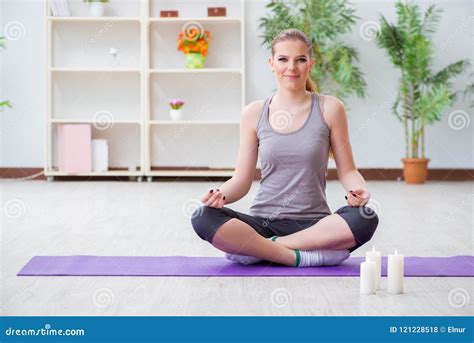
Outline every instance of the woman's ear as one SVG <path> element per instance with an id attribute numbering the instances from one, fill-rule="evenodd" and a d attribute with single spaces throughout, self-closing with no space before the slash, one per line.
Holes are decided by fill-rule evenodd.
<path id="1" fill-rule="evenodd" d="M 268 63 L 272 71 L 273 72 L 274 72 L 273 67 L 273 59 L 274 58 L 270 57 L 269 56 Z"/>

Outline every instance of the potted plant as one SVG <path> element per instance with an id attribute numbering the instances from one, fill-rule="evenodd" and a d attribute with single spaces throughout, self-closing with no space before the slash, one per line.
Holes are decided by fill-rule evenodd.
<path id="1" fill-rule="evenodd" d="M 180 99 L 171 99 L 169 102 L 170 108 L 171 106 L 170 112 L 170 116 L 172 120 L 177 121 L 182 119 L 182 116 L 181 109 L 184 104 L 184 100 Z"/>
<path id="2" fill-rule="evenodd" d="M 188 69 L 198 69 L 204 67 L 208 52 L 208 46 L 211 39 L 211 35 L 209 31 L 205 31 L 199 26 L 194 26 L 183 29 L 178 36 L 178 50 L 183 52 L 185 55 L 185 64 Z"/>
<path id="3" fill-rule="evenodd" d="M 296 28 L 306 33 L 313 45 L 314 66 L 311 71 L 311 78 L 316 84 L 318 93 L 321 89 L 324 93 L 333 94 L 342 100 L 354 94 L 362 98 L 365 94 L 366 83 L 363 78 L 363 74 L 356 64 L 358 60 L 358 53 L 356 49 L 343 43 L 339 38 L 350 32 L 353 25 L 359 17 L 354 15 L 355 10 L 349 7 L 348 1 L 344 0 L 335 1 L 331 0 L 290 0 L 286 1 L 272 0 L 265 6 L 271 11 L 268 16 L 260 19 L 260 26 L 264 31 L 262 37 L 264 46 L 269 48 L 272 41 L 277 34 L 285 29 Z"/>
<path id="4" fill-rule="evenodd" d="M 425 127 L 441 119 L 443 111 L 454 102 L 456 94 L 451 88 L 450 80 L 464 71 L 469 65 L 468 60 L 461 60 L 451 64 L 436 73 L 432 71 L 431 63 L 433 55 L 433 47 L 429 37 L 436 29 L 440 19 L 441 10 L 434 5 L 429 6 L 422 18 L 418 5 L 400 1 L 396 2 L 397 24 L 390 24 L 382 15 L 380 21 L 380 29 L 376 34 L 376 42 L 378 46 L 386 50 L 393 65 L 400 70 L 401 74 L 396 100 L 392 108 L 394 113 L 404 126 L 405 136 L 405 156 L 402 160 L 404 165 L 403 175 L 406 183 L 425 183 L 429 158 L 425 158 Z"/>
<path id="5" fill-rule="evenodd" d="M 12 107 L 9 101 L 3 100 L 5 101 L 0 100 L 0 111 L 2 111 L 4 107 Z M 5 48 L 5 37 L 1 36 L 0 37 L 0 48 Z"/>
<path id="6" fill-rule="evenodd" d="M 106 3 L 110 2 L 107 0 L 84 0 L 84 2 L 89 3 L 89 12 L 91 16 L 96 17 L 100 17 L 104 16 L 105 8 L 105 3 Z"/>

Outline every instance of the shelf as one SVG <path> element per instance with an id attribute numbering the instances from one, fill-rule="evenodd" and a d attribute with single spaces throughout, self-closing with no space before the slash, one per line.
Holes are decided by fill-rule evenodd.
<path id="1" fill-rule="evenodd" d="M 236 68 L 211 68 L 193 69 L 189 69 L 181 68 L 179 69 L 150 69 L 148 70 L 150 74 L 159 74 L 180 73 L 234 73 L 241 74 L 243 70 Z"/>
<path id="2" fill-rule="evenodd" d="M 52 119 L 51 118 L 50 123 L 70 123 L 72 124 L 76 123 L 95 124 L 101 124 L 101 122 L 97 120 L 79 119 L 69 119 L 55 118 L 57 119 Z M 114 120 L 109 122 L 114 125 L 117 124 L 136 124 L 140 125 L 142 121 L 134 120 Z"/>
<path id="3" fill-rule="evenodd" d="M 232 177 L 234 174 L 234 170 L 214 170 L 210 169 L 200 170 L 193 170 L 171 169 L 165 170 L 153 170 L 146 172 L 146 175 L 153 176 L 171 176 L 175 177 L 178 176 L 201 177 L 210 177 L 214 176 L 218 177 L 222 176 L 223 177 L 228 177 L 226 176 Z"/>
<path id="4" fill-rule="evenodd" d="M 74 173 L 70 173 L 53 170 L 48 170 L 44 172 L 45 176 L 139 176 L 143 175 L 143 173 L 139 171 L 133 171 L 135 172 L 124 170 L 111 170 L 104 172 L 88 172 Z"/>
<path id="5" fill-rule="evenodd" d="M 148 122 L 151 125 L 239 125 L 239 121 L 184 121 L 186 120 L 180 121 L 176 121 L 168 120 L 170 121 L 156 120 L 152 120 Z"/>
<path id="6" fill-rule="evenodd" d="M 67 17 L 60 17 L 50 16 L 46 18 L 52 22 L 111 22 L 109 21 L 116 22 L 140 22 L 142 18 L 136 17 L 119 17 L 115 16 L 105 17 L 82 17 L 78 16 L 74 17 L 75 16 Z"/>
<path id="7" fill-rule="evenodd" d="M 71 16 L 53 16 L 49 1 L 45 2 L 46 59 L 44 72 L 46 80 L 45 161 L 45 175 L 52 178 L 63 176 L 136 177 L 140 181 L 144 176 L 191 177 L 232 177 L 238 148 L 240 113 L 245 101 L 246 68 L 245 63 L 245 1 L 225 0 L 219 4 L 207 1 L 140 0 L 110 2 L 103 17 L 89 16 L 89 5 L 81 0 L 67 0 Z M 106 139 L 108 144 L 109 172 L 66 173 L 58 171 L 58 128 L 62 124 L 85 124 L 91 126 L 92 139 Z M 183 25 L 199 25 L 213 35 L 204 69 L 185 69 L 185 55 L 177 49 L 177 36 L 183 29 Z M 182 97 L 186 103 L 181 120 L 174 121 L 170 119 L 168 100 Z M 207 6 L 226 6 L 227 17 L 207 17 Z M 167 18 L 159 17 L 160 11 L 178 9 L 180 17 Z M 109 54 L 112 48 L 117 49 L 117 55 Z M 129 166 L 137 166 L 137 171 L 129 171 Z"/>
<path id="8" fill-rule="evenodd" d="M 243 21 L 239 18 L 225 17 L 200 17 L 202 18 L 194 17 L 187 18 L 181 17 L 169 17 L 167 18 L 148 18 L 148 23 L 165 23 L 172 22 L 170 23 L 193 22 L 200 22 L 207 23 L 205 22 L 214 23 L 235 23 L 239 24 Z"/>
<path id="9" fill-rule="evenodd" d="M 48 69 L 52 72 L 108 72 L 106 73 L 111 72 L 116 73 L 120 72 L 129 73 L 135 73 L 135 72 L 139 73 L 142 71 L 139 69 L 123 69 L 103 68 L 92 69 L 82 68 L 50 68 Z"/>

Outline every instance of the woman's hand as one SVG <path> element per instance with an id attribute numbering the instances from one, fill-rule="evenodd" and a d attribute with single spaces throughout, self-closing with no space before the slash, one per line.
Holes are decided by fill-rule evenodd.
<path id="1" fill-rule="evenodd" d="M 347 203 L 351 206 L 358 207 L 363 206 L 369 201 L 370 197 L 370 192 L 364 189 L 357 189 L 353 191 L 350 190 L 348 194 L 345 197 L 347 201 Z"/>
<path id="2" fill-rule="evenodd" d="M 207 192 L 204 195 L 201 199 L 202 203 L 206 206 L 217 208 L 221 208 L 224 206 L 225 202 L 225 196 L 221 193 L 219 189 L 212 189 Z"/>

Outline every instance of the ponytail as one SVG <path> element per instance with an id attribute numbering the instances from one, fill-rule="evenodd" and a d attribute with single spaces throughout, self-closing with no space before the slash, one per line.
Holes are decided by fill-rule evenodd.
<path id="1" fill-rule="evenodd" d="M 309 91 L 313 93 L 317 93 L 318 91 L 316 83 L 309 77 L 308 78 L 306 81 L 306 91 Z"/>

